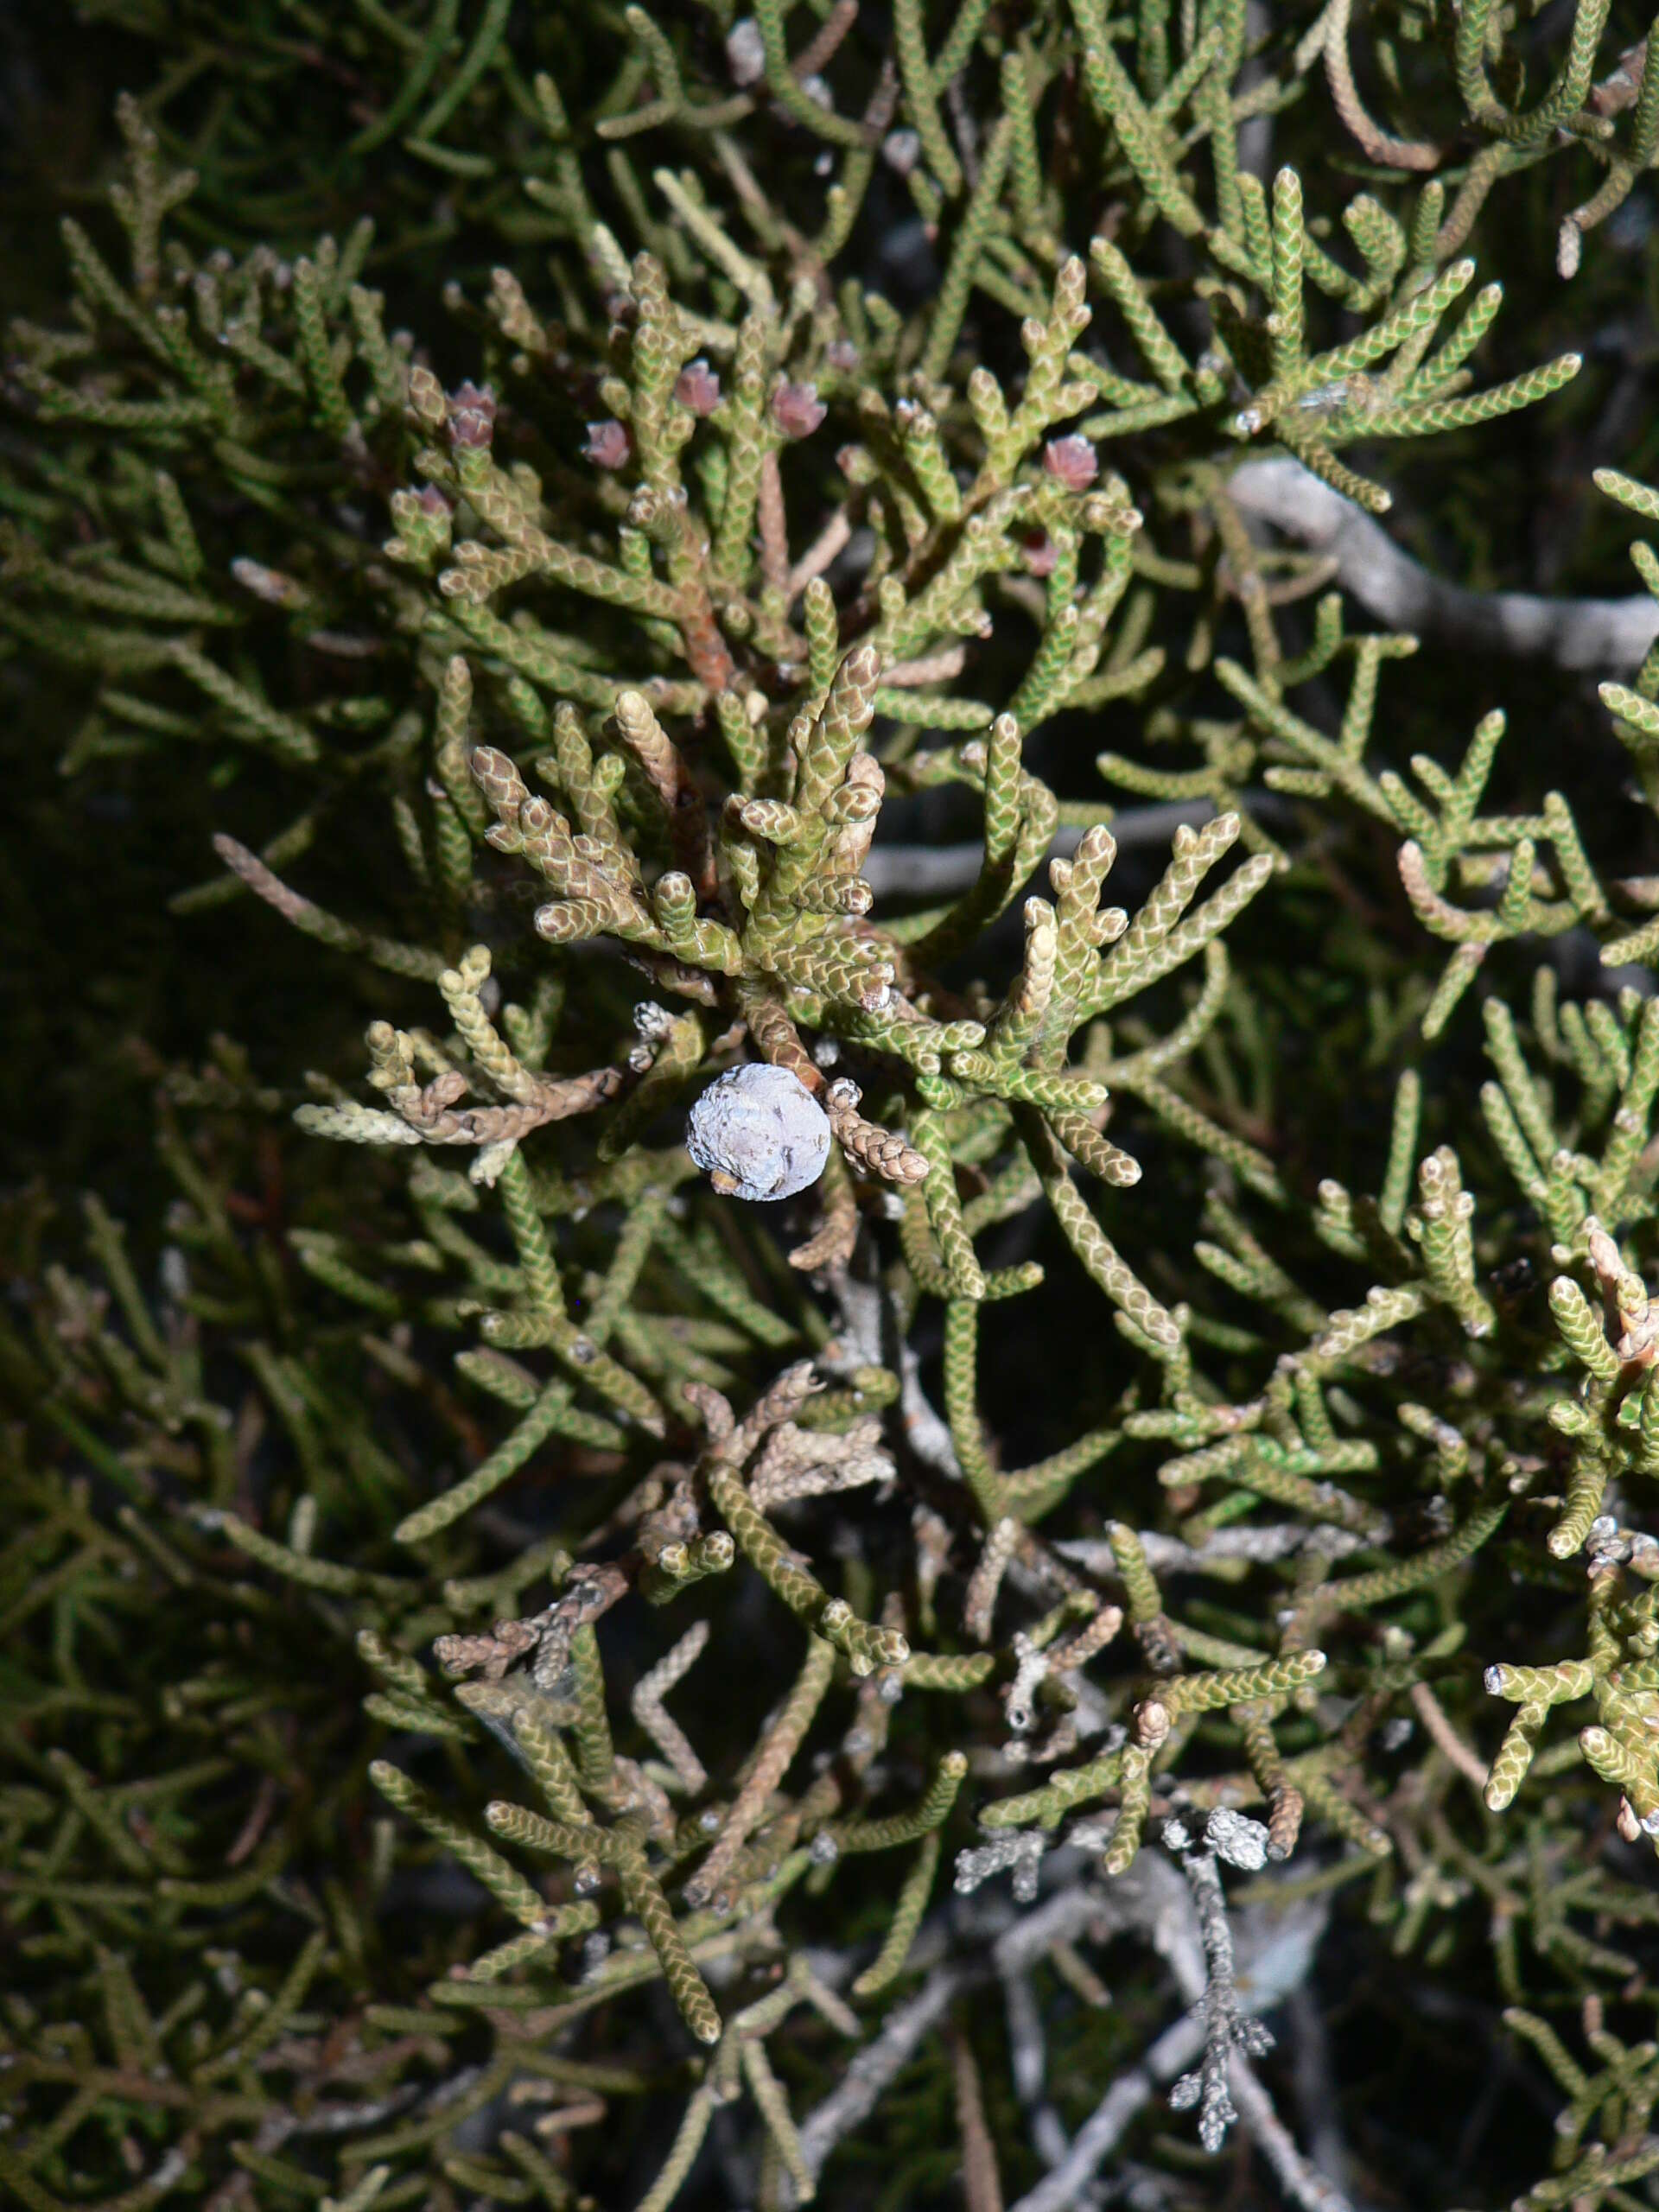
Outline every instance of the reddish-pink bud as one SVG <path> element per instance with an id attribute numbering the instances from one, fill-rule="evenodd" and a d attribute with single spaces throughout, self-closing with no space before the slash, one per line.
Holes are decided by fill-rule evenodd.
<path id="1" fill-rule="evenodd" d="M 1079 434 L 1075 433 L 1047 442 L 1044 448 L 1044 466 L 1048 474 L 1066 489 L 1079 492 L 1086 490 L 1098 474 L 1098 460 L 1094 444 Z"/>
<path id="2" fill-rule="evenodd" d="M 587 424 L 588 440 L 584 450 L 584 456 L 597 467 L 609 470 L 620 469 L 626 464 L 632 454 L 632 442 L 626 426 L 616 418 L 607 418 Z"/>
<path id="3" fill-rule="evenodd" d="M 827 409 L 818 398 L 815 385 L 786 383 L 778 387 L 772 397 L 772 414 L 778 429 L 788 438 L 803 438 L 816 431 L 825 418 Z"/>
<path id="4" fill-rule="evenodd" d="M 423 515 L 432 521 L 448 521 L 453 512 L 452 503 L 436 486 L 428 485 L 417 495 L 417 504 Z"/>
<path id="5" fill-rule="evenodd" d="M 677 378 L 675 387 L 675 397 L 695 416 L 706 418 L 719 405 L 721 395 L 719 376 L 710 369 L 707 359 L 700 357 L 688 364 Z"/>
<path id="6" fill-rule="evenodd" d="M 491 444 L 496 414 L 496 398 L 488 387 L 477 387 L 469 379 L 448 397 L 447 434 L 452 448 L 487 449 Z"/>

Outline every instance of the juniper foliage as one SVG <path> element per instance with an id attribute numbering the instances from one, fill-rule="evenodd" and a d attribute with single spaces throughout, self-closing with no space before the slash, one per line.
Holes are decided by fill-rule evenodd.
<path id="1" fill-rule="evenodd" d="M 1656 1255 L 1659 745 L 1659 454 L 1590 435 L 1609 314 L 1631 318 L 1659 81 L 1604 0 L 1563 19 L 1488 5 L 987 4 L 613 6 L 357 0 L 350 10 L 85 0 L 145 73 L 119 101 L 107 205 L 64 215 L 57 311 L 10 326 L 0 448 L 0 666 L 27 734 L 13 777 L 33 865 L 100 791 L 162 826 L 182 1009 L 140 1062 L 154 1129 L 83 1203 L 37 1182 L 9 1200 L 0 1887 L 8 1951 L 0 2183 L 22 2205 L 927 2203 L 1411 2202 L 1631 2205 L 1659 2162 L 1650 1945 L 1659 1818 L 1659 1334 Z M 1416 551 L 1503 582 L 1502 503 L 1533 523 L 1590 454 L 1601 509 L 1556 581 L 1628 541 L 1643 601 L 1446 604 L 1571 671 L 1606 637 L 1599 698 L 1390 625 L 1389 509 Z M 119 832 L 89 808 L 67 841 L 99 935 L 149 893 Z M 193 965 L 226 979 L 240 1039 L 192 1028 Z M 1459 2047 L 1393 1993 L 1407 1974 L 1432 1990 Z M 46 931 L 28 948 L 35 995 L 60 973 Z M 47 1052 L 11 1071 L 39 1121 Z"/>

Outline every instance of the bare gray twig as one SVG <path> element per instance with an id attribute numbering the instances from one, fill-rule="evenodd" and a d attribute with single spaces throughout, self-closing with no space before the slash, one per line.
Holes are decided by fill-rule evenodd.
<path id="1" fill-rule="evenodd" d="M 1015 1908 L 1001 1904 L 983 1917 L 982 1926 L 994 1939 L 984 1950 L 936 1966 L 917 1994 L 891 2012 L 879 2036 L 853 2059 L 837 2088 L 809 2115 L 798 2131 L 808 2170 L 816 2177 L 835 2145 L 861 2123 L 887 2085 L 941 2020 L 959 1993 L 1004 1974 L 1020 1972 L 1056 1942 L 1071 1939 L 1103 1913 L 1100 1896 L 1078 1881 L 1015 1917 Z"/>
<path id="2" fill-rule="evenodd" d="M 937 899 L 957 894 L 976 880 L 983 864 L 983 847 L 977 842 L 932 846 L 875 844 L 860 871 L 878 897 L 891 895 Z M 1120 850 L 1168 842 L 1179 825 L 1200 826 L 1212 817 L 1215 809 L 1208 799 L 1156 803 L 1116 811 L 1103 802 L 1102 813 Z M 1063 828 L 1048 848 L 1046 857 L 1065 857 L 1075 852 L 1083 832 Z M 1274 793 L 1249 793 L 1251 811 L 1269 819 L 1287 808 Z"/>
<path id="3" fill-rule="evenodd" d="M 1564 668 L 1605 672 L 1638 665 L 1659 630 L 1659 607 L 1646 593 L 1618 599 L 1553 599 L 1533 594 L 1476 592 L 1434 575 L 1397 546 L 1382 525 L 1287 457 L 1247 461 L 1229 480 L 1229 493 L 1243 512 L 1268 522 L 1336 559 L 1338 582 L 1390 629 L 1501 656 L 1546 658 Z"/>

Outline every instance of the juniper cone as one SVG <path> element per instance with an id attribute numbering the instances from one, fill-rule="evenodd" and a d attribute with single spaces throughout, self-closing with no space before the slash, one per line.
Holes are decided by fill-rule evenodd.
<path id="1" fill-rule="evenodd" d="M 59 2208 L 883 2208 L 1641 2206 L 1659 2180 L 1659 487 L 1649 428 L 1659 92 L 1643 20 L 1608 8 L 1074 0 L 358 2 L 78 0 L 70 39 L 12 27 L 0 411 L 0 671 L 9 727 L 0 1457 L 0 2202 Z"/>

